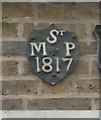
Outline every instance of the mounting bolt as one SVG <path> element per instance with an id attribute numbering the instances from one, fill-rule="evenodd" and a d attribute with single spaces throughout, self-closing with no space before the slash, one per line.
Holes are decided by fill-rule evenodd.
<path id="1" fill-rule="evenodd" d="M 51 77 L 56 77 L 56 73 L 55 73 L 51 75 L 53 76 Z"/>
<path id="2" fill-rule="evenodd" d="M 50 84 L 55 85 L 54 81 L 53 83 Z"/>
<path id="3" fill-rule="evenodd" d="M 76 35 L 72 35 L 72 38 L 75 39 L 77 38 Z"/>
<path id="4" fill-rule="evenodd" d="M 59 51 L 59 48 L 56 48 L 56 51 Z"/>
<path id="5" fill-rule="evenodd" d="M 53 56 L 55 56 L 55 53 L 52 53 Z"/>
<path id="6" fill-rule="evenodd" d="M 95 88 L 95 84 L 90 84 L 87 86 L 91 89 Z"/>
<path id="7" fill-rule="evenodd" d="M 31 35 L 29 37 L 31 40 L 35 40 L 35 36 Z"/>

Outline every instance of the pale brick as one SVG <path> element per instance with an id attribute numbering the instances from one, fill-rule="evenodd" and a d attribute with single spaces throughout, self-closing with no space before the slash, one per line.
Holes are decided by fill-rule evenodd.
<path id="1" fill-rule="evenodd" d="M 93 54 L 96 55 L 97 53 L 97 48 L 96 41 L 93 42 L 91 42 L 88 46 L 86 42 L 80 42 L 80 55 L 83 55 L 81 56 L 86 55 L 92 54 L 91 55 Z"/>
<path id="2" fill-rule="evenodd" d="M 32 71 L 30 63 L 28 61 L 23 63 L 24 69 L 23 75 L 26 76 L 33 75 L 33 71 Z"/>
<path id="3" fill-rule="evenodd" d="M 2 103 L 2 109 L 5 110 L 21 110 L 22 108 L 22 100 L 20 99 L 6 99 L 8 100 L 3 100 Z"/>
<path id="4" fill-rule="evenodd" d="M 5 76 L 17 76 L 18 74 L 18 67 L 17 69 L 18 62 L 16 61 L 3 61 L 2 64 L 2 75 Z"/>
<path id="5" fill-rule="evenodd" d="M 3 42 L 2 45 L 2 55 L 5 56 L 26 56 L 27 54 L 27 43 L 22 41 L 20 42 L 14 41 L 16 42 L 12 41 L 14 42 L 8 41 L 10 42 L 5 41 L 7 42 Z"/>
<path id="6" fill-rule="evenodd" d="M 2 3 L 0 1 L 0 20 L 1 22 L 2 14 Z"/>
<path id="7" fill-rule="evenodd" d="M 74 22 L 70 23 L 67 21 L 66 23 L 62 23 L 56 24 L 61 30 L 62 27 L 62 29 L 73 32 L 76 34 L 79 39 L 84 39 L 85 38 L 87 34 L 86 33 L 86 29 L 87 29 L 85 24 L 77 23 Z"/>
<path id="8" fill-rule="evenodd" d="M 74 70 L 73 75 L 82 75 L 89 74 L 89 65 L 88 67 L 89 63 L 88 62 L 81 60 L 80 59 L 75 69 Z"/>
<path id="9" fill-rule="evenodd" d="M 0 81 L 0 96 L 2 93 L 2 81 Z"/>
<path id="10" fill-rule="evenodd" d="M 91 74 L 96 75 L 98 75 L 99 77 L 100 72 L 99 74 L 98 62 L 99 61 L 93 61 L 92 63 L 92 67 Z"/>
<path id="11" fill-rule="evenodd" d="M 99 93 L 99 79 L 84 79 L 82 80 L 76 80 L 75 83 L 76 81 L 77 91 L 79 93 L 93 93 L 91 94 L 95 93 Z M 95 87 L 91 89 L 90 87 L 89 89 L 89 85 L 93 85 L 94 83 Z"/>
<path id="12" fill-rule="evenodd" d="M 94 100 L 93 105 L 94 107 L 94 111 L 96 109 L 97 110 L 101 110 L 101 99 L 97 98 L 95 99 Z"/>
<path id="13" fill-rule="evenodd" d="M 33 7 L 35 3 L 34 4 L 32 3 L 26 3 L 28 2 L 24 3 L 25 2 L 19 3 L 20 2 L 10 3 L 11 2 L 7 3 L 8 2 L 2 4 L 2 14 L 3 18 L 7 18 L 12 17 L 12 18 L 17 17 L 15 18 L 20 17 L 30 17 L 28 16 L 34 17 L 33 14 Z"/>
<path id="14" fill-rule="evenodd" d="M 36 95 L 37 94 L 38 82 L 39 81 L 35 81 L 27 80 L 28 81 L 24 80 L 26 81 L 23 80 L 21 81 L 3 81 L 2 84 L 2 94 L 5 95 L 16 95 L 25 94 L 29 94 Z"/>
<path id="15" fill-rule="evenodd" d="M 57 4 L 50 3 L 46 4 L 48 3 L 43 3 L 38 5 L 38 9 L 37 14 L 38 12 L 38 18 L 40 19 L 53 20 L 63 20 L 65 17 L 65 13 L 66 9 L 69 9 L 71 8 L 67 7 L 69 8 L 65 8 L 69 5 L 65 6 L 64 4 L 55 3 Z M 70 14 L 69 10 L 68 11 L 68 16 Z"/>
<path id="16" fill-rule="evenodd" d="M 2 37 L 17 37 L 17 24 L 13 23 L 2 23 Z"/>
<path id="17" fill-rule="evenodd" d="M 31 23 L 33 24 L 29 23 L 25 23 L 27 24 L 24 24 L 24 28 L 23 37 L 27 39 L 28 38 L 30 34 L 33 29 L 38 29 L 36 30 L 40 29 L 44 29 L 50 26 L 49 25 L 48 23 Z M 34 36 L 34 35 L 33 34 L 33 36 Z"/>
<path id="18" fill-rule="evenodd" d="M 94 20 L 99 19 L 99 3 L 94 2 L 96 3 L 92 3 L 88 2 L 90 3 L 76 3 L 74 8 L 72 12 L 72 17 L 78 19 L 89 19 L 93 20 L 96 19 Z"/>
<path id="19" fill-rule="evenodd" d="M 75 79 L 79 79 L 75 77 L 75 78 L 70 76 L 68 77 L 60 83 L 59 84 L 54 86 L 50 86 L 47 84 L 43 82 L 42 83 L 42 94 L 48 94 L 46 95 L 50 94 L 59 95 L 67 94 L 68 96 L 69 93 L 73 93 L 75 88 L 74 87 L 74 83 Z"/>
<path id="20" fill-rule="evenodd" d="M 56 98 L 50 99 L 46 98 L 48 99 L 39 99 L 29 100 L 28 103 L 28 109 L 33 110 L 87 110 L 91 109 L 91 100 L 89 99 L 85 99 L 79 98 L 81 99 L 77 98 L 73 99 L 73 98 L 68 99 L 58 98 L 60 99 Z"/>
<path id="21" fill-rule="evenodd" d="M 0 110 L 2 110 L 2 100 L 1 99 L 2 97 L 0 95 Z"/>
<path id="22" fill-rule="evenodd" d="M 17 23 L 11 23 L 14 22 L 19 22 L 17 21 L 23 22 L 24 26 L 23 37 L 27 40 L 32 29 L 43 29 L 49 26 L 49 23 L 54 21 L 57 26 L 57 27 L 70 31 L 75 32 L 80 42 L 80 56 L 87 55 L 96 55 L 97 52 L 96 41 L 91 42 L 88 46 L 88 40 L 93 38 L 92 33 L 94 25 L 90 27 L 92 28 L 87 29 L 88 22 L 89 22 L 89 26 L 95 23 L 90 23 L 90 20 L 95 20 L 93 21 L 98 20 L 99 14 L 98 16 L 99 10 L 98 3 L 3 3 L 3 21 L 5 21 L 8 23 L 3 23 L 2 29 L 4 38 L 5 36 L 7 41 L 7 37 L 12 37 L 15 41 L 15 37 L 17 37 Z M 6 95 L 30 95 L 34 96 L 34 99 L 30 100 L 28 100 L 28 105 L 26 109 L 39 110 L 43 110 L 41 109 L 48 110 L 46 109 L 53 110 L 86 110 L 95 109 L 93 108 L 98 109 L 99 107 L 98 101 L 96 98 L 93 104 L 95 104 L 91 106 L 92 102 L 92 99 L 83 98 L 70 98 L 66 99 L 60 98 L 61 94 L 63 96 L 67 94 L 67 98 L 69 93 L 78 93 L 80 96 L 81 92 L 84 96 L 85 93 L 91 94 L 95 93 L 99 93 L 99 84 L 100 84 L 98 79 L 81 79 L 80 76 L 83 75 L 93 75 L 97 76 L 98 75 L 98 71 L 97 66 L 95 61 L 91 61 L 92 63 L 92 72 L 89 68 L 89 62 L 81 59 L 80 60 L 77 66 L 71 75 L 57 85 L 55 86 L 51 86 L 41 81 L 41 85 L 37 80 L 35 82 L 34 80 L 36 79 L 40 80 L 34 75 L 30 65 L 29 66 L 28 61 L 24 62 L 22 66 L 20 66 L 22 70 L 20 77 L 24 76 L 29 77 L 29 76 L 33 77 L 33 80 L 11 81 L 3 81 L 2 90 L 4 91 L 0 91 L 6 97 Z M 2 50 L 3 56 L 18 56 L 18 57 L 27 55 L 27 43 L 25 42 L 12 42 L 8 41 L 10 42 L 3 42 L 3 45 Z M 2 72 L 3 76 L 11 76 L 16 77 L 18 74 L 18 62 L 16 61 L 3 61 L 3 68 Z M 22 100 L 16 100 L 16 97 L 14 100 L 10 99 L 7 98 L 6 100 L 3 100 L 3 109 L 13 110 L 22 109 L 22 104 Z M 43 98 L 45 94 L 45 96 L 55 95 L 58 98 Z M 95 84 L 95 87 L 92 89 L 88 88 L 89 84 Z M 38 91 L 41 95 L 41 99 L 39 95 L 39 100 L 36 96 L 36 95 Z M 28 23 L 33 20 L 31 19 L 36 19 L 36 22 Z M 39 23 L 40 20 L 45 23 Z M 101 78 L 99 74 L 99 79 Z M 26 102 L 25 103 L 23 103 L 24 106 Z"/>

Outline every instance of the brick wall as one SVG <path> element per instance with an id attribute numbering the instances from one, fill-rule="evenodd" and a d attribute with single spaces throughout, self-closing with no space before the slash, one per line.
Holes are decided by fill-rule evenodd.
<path id="1" fill-rule="evenodd" d="M 92 34 L 94 28 L 96 24 L 99 24 L 99 3 L 2 3 L 2 61 L 2 96 L 3 94 L 2 101 L 2 108 L 9 110 L 20 110 L 18 109 L 27 110 L 38 110 L 45 109 L 43 110 L 49 109 L 54 110 L 52 109 L 67 110 L 94 110 L 99 109 L 99 72 L 97 66 L 97 49 L 96 42 Z M 79 63 L 77 67 L 73 73 L 62 82 L 55 86 L 50 86 L 42 81 L 38 77 L 34 75 L 28 63 L 26 52 L 26 44 L 27 38 L 29 34 L 32 29 L 41 29 L 49 26 L 51 23 L 55 23 L 58 27 L 75 32 L 79 38 L 80 45 L 81 49 L 80 50 L 80 58 Z M 93 85 L 92 84 L 96 85 L 93 89 L 89 88 L 89 85 Z"/>

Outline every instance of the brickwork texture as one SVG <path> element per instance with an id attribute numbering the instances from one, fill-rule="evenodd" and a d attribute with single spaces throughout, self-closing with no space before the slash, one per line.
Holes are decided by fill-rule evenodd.
<path id="1" fill-rule="evenodd" d="M 27 3 L 29 2 L 23 3 L 17 3 L 19 2 L 13 3 L 2 3 L 2 59 L 0 58 L 2 62 L 2 92 L 2 108 L 4 110 L 99 110 L 99 72 L 97 66 L 97 48 L 96 41 L 93 36 L 92 32 L 96 24 L 99 24 L 99 3 Z M 55 86 L 51 86 L 43 82 L 38 76 L 34 75 L 31 69 L 27 59 L 26 52 L 26 42 L 30 32 L 33 29 L 42 29 L 48 27 L 52 23 L 56 24 L 58 28 L 60 28 L 71 31 L 75 32 L 79 39 L 80 45 L 80 57 L 79 62 L 76 68 L 72 74 L 64 80 Z M 91 87 L 94 83 L 94 87 L 92 89 Z"/>

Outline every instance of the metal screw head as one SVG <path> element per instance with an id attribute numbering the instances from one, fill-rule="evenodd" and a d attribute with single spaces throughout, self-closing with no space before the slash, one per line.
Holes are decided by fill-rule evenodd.
<path id="1" fill-rule="evenodd" d="M 77 38 L 76 35 L 72 35 L 72 38 L 75 39 Z"/>
<path id="2" fill-rule="evenodd" d="M 59 51 L 59 48 L 56 48 L 56 51 Z"/>
<path id="3" fill-rule="evenodd" d="M 53 56 L 55 56 L 55 53 L 52 53 Z"/>
<path id="4" fill-rule="evenodd" d="M 55 85 L 54 81 L 53 83 L 50 84 Z"/>
<path id="5" fill-rule="evenodd" d="M 52 77 L 56 77 L 56 74 L 54 73 L 53 72 Z"/>
<path id="6" fill-rule="evenodd" d="M 35 36 L 34 35 L 30 35 L 29 38 L 34 40 L 35 38 Z"/>
<path id="7" fill-rule="evenodd" d="M 95 88 L 95 84 L 90 84 L 87 86 L 91 89 Z"/>

